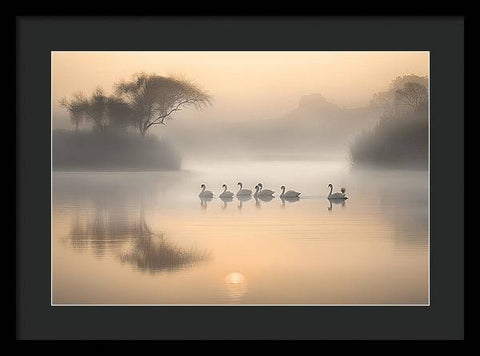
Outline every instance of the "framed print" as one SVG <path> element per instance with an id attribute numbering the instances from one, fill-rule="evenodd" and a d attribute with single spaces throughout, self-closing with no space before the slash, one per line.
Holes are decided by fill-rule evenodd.
<path id="1" fill-rule="evenodd" d="M 17 19 L 17 97 L 19 137 L 18 164 L 18 339 L 463 339 L 463 18 L 260 17 L 56 18 L 21 17 Z M 456 190 L 461 193 L 449 195 L 450 210 L 441 201 L 442 192 Z M 155 33 L 170 34 L 160 43 L 152 41 Z"/>

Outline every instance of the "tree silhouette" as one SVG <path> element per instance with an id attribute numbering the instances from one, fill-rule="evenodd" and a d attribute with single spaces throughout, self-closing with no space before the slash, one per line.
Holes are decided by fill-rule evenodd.
<path id="1" fill-rule="evenodd" d="M 91 122 L 100 132 L 105 132 L 109 126 L 120 125 L 126 125 L 130 120 L 132 113 L 129 105 L 120 98 L 113 96 L 106 96 L 101 88 L 97 88 L 89 98 L 81 93 L 76 93 L 70 101 L 64 98 L 60 101 L 60 105 L 68 110 L 72 121 L 75 125 L 77 130 L 80 123 L 84 121 Z"/>
<path id="2" fill-rule="evenodd" d="M 206 105 L 210 103 L 211 97 L 201 89 L 186 80 L 161 76 L 154 74 L 149 74 L 141 73 L 136 75 L 129 81 L 117 83 L 115 87 L 117 95 L 125 99 L 129 106 L 132 113 L 130 116 L 131 124 L 144 136 L 151 127 L 155 125 L 165 125 L 165 121 L 172 118 L 173 113 L 180 111 L 183 107 L 191 105 L 198 109 L 202 109 Z"/>
<path id="3" fill-rule="evenodd" d="M 400 102 L 408 106 L 413 110 L 415 110 L 427 100 L 428 96 L 427 88 L 423 85 L 418 83 L 413 82 L 409 82 L 404 85 L 403 89 L 396 90 L 396 99 Z"/>
<path id="4" fill-rule="evenodd" d="M 77 132 L 79 126 L 85 119 L 85 106 L 87 101 L 83 94 L 79 93 L 75 93 L 71 101 L 69 101 L 64 97 L 60 102 L 60 106 L 68 110 L 70 115 L 70 120 L 75 125 L 75 129 Z"/>
<path id="5" fill-rule="evenodd" d="M 406 106 L 414 110 L 419 106 L 428 98 L 428 92 L 426 88 L 428 87 L 428 78 L 412 74 L 410 75 L 398 76 L 392 81 L 388 90 L 380 92 L 374 94 L 370 102 L 370 107 L 383 110 L 384 115 L 389 116 L 399 116 L 403 114 L 403 110 L 400 109 Z"/>
<path id="6" fill-rule="evenodd" d="M 391 83 L 390 88 L 393 92 L 394 91 L 401 89 L 408 83 L 415 83 L 428 87 L 428 77 L 426 76 L 419 76 L 414 74 L 410 74 L 410 75 L 397 76 Z"/>

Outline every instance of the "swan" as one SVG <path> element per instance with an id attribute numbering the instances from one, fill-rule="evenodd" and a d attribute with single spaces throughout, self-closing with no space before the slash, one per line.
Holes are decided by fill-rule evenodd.
<path id="1" fill-rule="evenodd" d="M 327 198 L 330 199 L 342 199 L 344 200 L 349 198 L 346 196 L 345 195 L 345 188 L 342 188 L 342 192 L 337 192 L 332 194 L 333 189 L 333 185 L 331 184 L 329 184 L 328 187 L 330 188 L 330 192 Z"/>
<path id="2" fill-rule="evenodd" d="M 301 193 L 296 191 L 290 190 L 286 192 L 285 191 L 285 186 L 281 186 L 282 193 L 280 195 L 281 198 L 292 198 L 299 197 Z"/>
<path id="3" fill-rule="evenodd" d="M 227 186 L 228 185 L 224 184 L 223 183 L 222 188 L 224 188 L 224 191 L 218 196 L 221 198 L 226 198 L 228 199 L 233 198 L 234 194 L 232 192 L 228 191 L 227 190 Z"/>
<path id="4" fill-rule="evenodd" d="M 268 202 L 274 199 L 274 196 L 270 195 L 258 195 L 258 199 L 262 200 L 260 201 Z"/>
<path id="5" fill-rule="evenodd" d="M 267 189 L 263 189 L 263 185 L 261 183 L 257 183 L 259 184 L 255 187 L 259 187 L 259 191 L 258 189 L 256 193 L 258 196 L 272 196 L 275 192 L 271 190 Z"/>
<path id="6" fill-rule="evenodd" d="M 237 193 L 237 196 L 248 196 L 252 194 L 252 191 L 248 189 L 241 189 L 243 188 L 243 184 L 240 182 L 239 182 L 236 184 L 240 186 L 240 187 Z"/>
<path id="7" fill-rule="evenodd" d="M 262 194 L 262 191 L 259 185 L 256 185 L 255 187 L 255 191 L 254 196 L 257 201 L 258 199 L 256 198 L 259 198 L 264 201 L 269 201 L 273 199 L 273 192 L 269 190 L 263 192 L 266 192 Z"/>
<path id="8" fill-rule="evenodd" d="M 213 193 L 210 191 L 205 190 L 206 188 L 205 184 L 202 184 L 201 187 L 202 190 L 199 195 L 200 198 L 211 198 L 213 197 Z"/>

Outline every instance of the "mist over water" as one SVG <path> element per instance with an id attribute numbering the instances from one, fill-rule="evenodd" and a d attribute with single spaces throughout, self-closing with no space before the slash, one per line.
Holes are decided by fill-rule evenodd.
<path id="1" fill-rule="evenodd" d="M 58 52 L 52 53 L 52 300 L 54 304 L 416 304 L 429 304 L 428 169 L 430 111 L 429 107 L 428 52 Z M 239 182 L 253 193 L 260 182 L 265 190 L 274 190 L 273 196 L 235 196 Z M 345 188 L 348 200 L 328 200 L 331 183 L 335 194 Z M 281 186 L 301 193 L 299 198 L 280 198 Z M 215 196 L 199 198 L 202 184 Z M 220 198 L 225 183 L 233 198 Z"/>
<path id="2" fill-rule="evenodd" d="M 53 172 L 53 303 L 139 304 L 339 304 L 428 303 L 428 177 L 426 171 L 352 170 L 347 161 L 248 161 L 184 161 L 184 170 L 176 172 L 135 172 L 109 173 Z M 260 181 L 268 189 L 276 191 L 275 197 L 269 201 L 254 199 L 224 201 L 217 197 L 224 182 L 235 194 L 239 180 L 250 190 Z M 336 191 L 345 186 L 350 199 L 341 203 L 327 200 L 329 182 L 333 183 Z M 299 201 L 282 201 L 279 197 L 280 185 L 302 192 Z M 211 201 L 202 201 L 198 195 L 202 183 L 216 195 Z"/>

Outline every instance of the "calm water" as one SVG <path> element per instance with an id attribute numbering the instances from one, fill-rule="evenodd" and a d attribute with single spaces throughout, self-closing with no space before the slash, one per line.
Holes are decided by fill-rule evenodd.
<path id="1" fill-rule="evenodd" d="M 53 172 L 52 299 L 54 304 L 371 304 L 428 304 L 428 176 L 426 171 L 352 171 L 346 162 L 319 162 L 301 161 L 213 162 L 184 163 L 184 170 L 179 172 L 85 173 Z M 199 187 L 203 183 L 218 196 L 223 182 L 235 193 L 241 180 L 246 188 L 252 189 L 260 181 L 266 188 L 280 192 L 281 184 L 302 192 L 301 199 L 295 202 L 279 200 L 278 195 L 272 200 L 223 201 L 216 197 L 209 202 L 198 199 Z M 349 199 L 343 204 L 329 204 L 327 184 L 333 182 L 336 192 L 345 185 Z"/>

